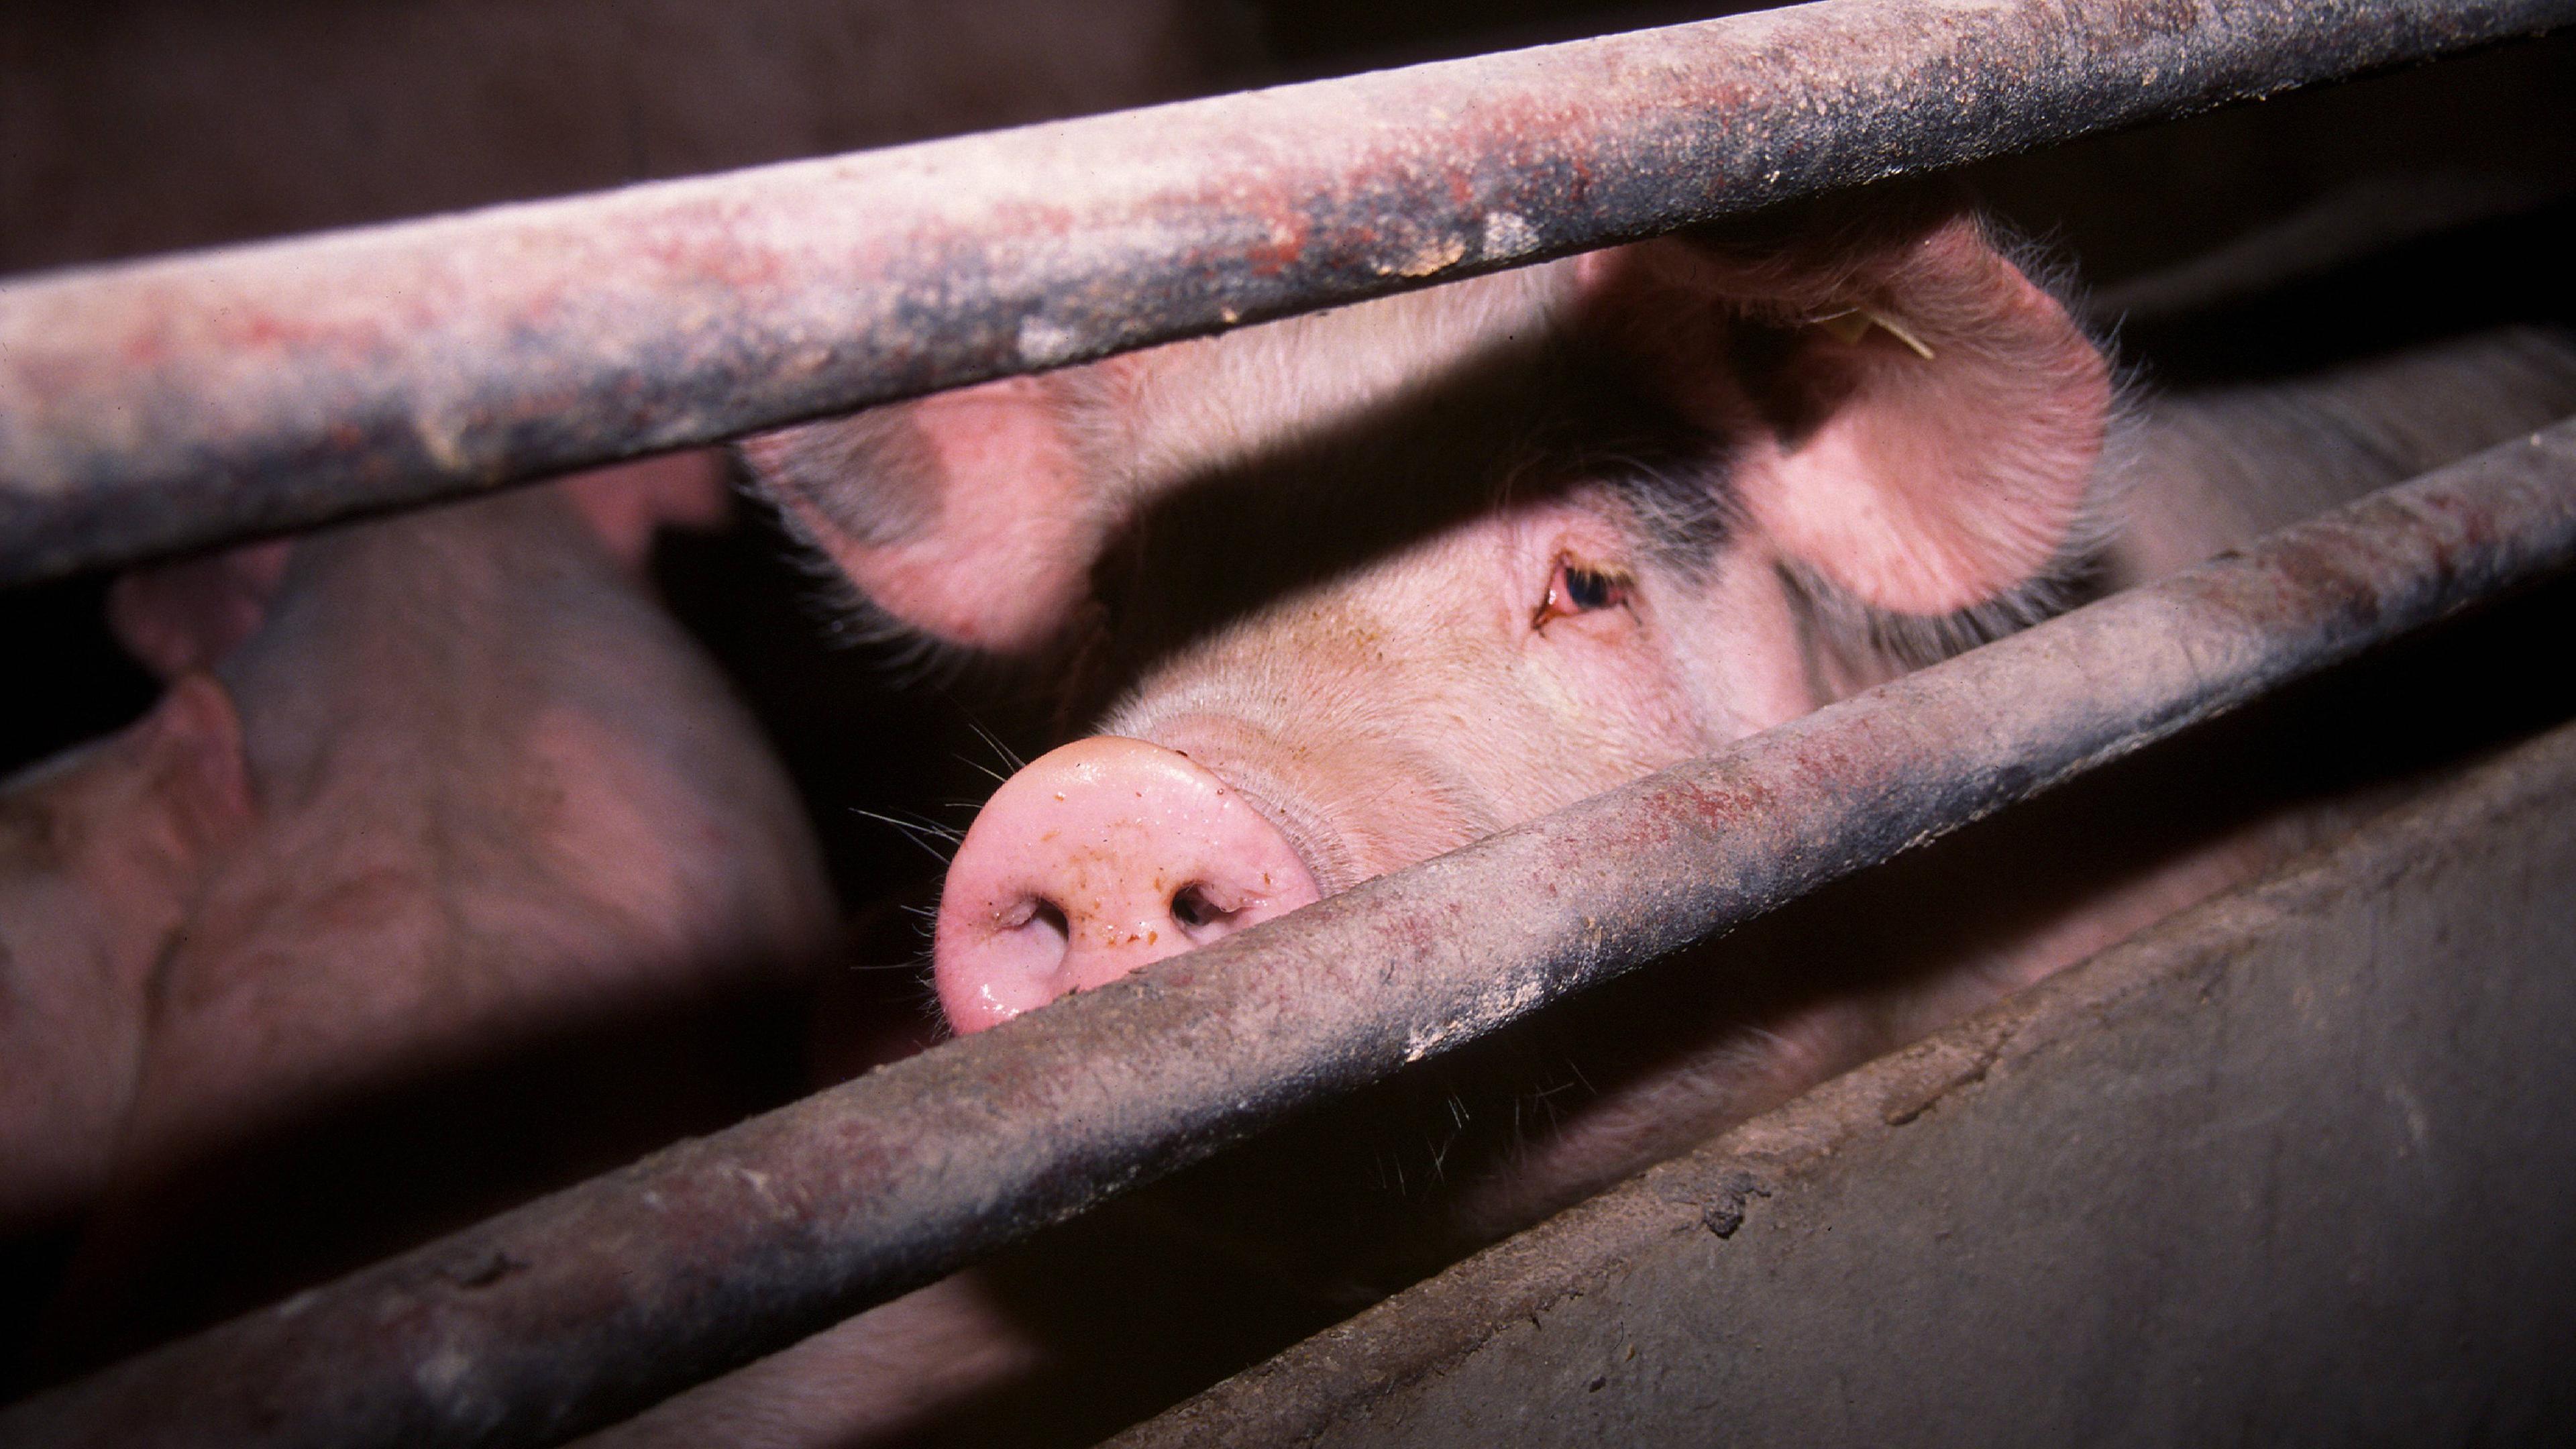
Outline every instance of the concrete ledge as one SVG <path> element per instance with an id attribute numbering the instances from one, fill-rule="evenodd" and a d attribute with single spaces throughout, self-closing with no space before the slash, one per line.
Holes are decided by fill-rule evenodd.
<path id="1" fill-rule="evenodd" d="M 1121 1445 L 1827 1443 L 2525 1442 L 2576 1430 L 2576 1130 L 2576 726 L 2529 742 L 2268 881 L 2198 908 L 1983 1016 L 1848 1076 L 1452 1270 L 1128 1433 Z"/>

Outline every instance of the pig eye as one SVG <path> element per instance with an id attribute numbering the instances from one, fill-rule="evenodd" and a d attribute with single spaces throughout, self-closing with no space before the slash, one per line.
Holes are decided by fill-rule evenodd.
<path id="1" fill-rule="evenodd" d="M 1592 568 L 1560 558 L 1553 573 L 1544 599 L 1532 621 L 1534 628 L 1543 627 L 1551 619 L 1619 607 L 1628 601 L 1629 583 L 1625 576 L 1614 572 Z"/>

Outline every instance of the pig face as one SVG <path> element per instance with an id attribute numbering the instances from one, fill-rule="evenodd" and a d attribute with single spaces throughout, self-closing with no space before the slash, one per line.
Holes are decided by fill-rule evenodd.
<path id="1" fill-rule="evenodd" d="M 1429 856 L 1809 708 L 1807 685 L 1776 651 L 1715 649 L 1717 638 L 1785 638 L 1792 624 L 1759 563 L 1727 542 L 1740 531 L 1723 496 L 1678 483 L 1722 459 L 1730 443 L 1645 405 L 1616 373 L 1560 354 L 1508 369 L 1479 366 L 1454 398 L 1410 399 L 1355 428 L 1351 445 L 1308 448 L 1157 503 L 1101 567 L 1100 625 L 1087 671 L 1122 686 L 1100 729 L 1177 750 L 1249 796 L 1327 893 Z"/>
<path id="2" fill-rule="evenodd" d="M 1801 714 L 1910 663 L 1906 642 L 1974 635 L 1980 619 L 2022 609 L 2079 536 L 2109 400 L 2106 364 L 2057 304 L 1955 214 L 1871 219 L 1809 215 L 1770 235 L 1672 238 L 776 435 L 746 448 L 785 506 L 883 610 L 956 642 L 1060 657 L 1103 732 L 1035 761 L 987 804 L 952 865 L 935 944 L 940 995 L 953 1025 L 968 1031 Z"/>

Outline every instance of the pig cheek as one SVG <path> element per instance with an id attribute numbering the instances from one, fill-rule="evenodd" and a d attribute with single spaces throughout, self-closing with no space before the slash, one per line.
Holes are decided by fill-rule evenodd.
<path id="1" fill-rule="evenodd" d="M 1559 619 L 1531 635 L 1526 647 L 1550 738 L 1540 762 L 1564 780 L 1554 806 L 1599 793 L 1696 754 L 1703 732 L 1672 640 L 1650 606 L 1623 606 L 1612 613 Z"/>
<path id="2" fill-rule="evenodd" d="M 1681 587 L 1692 592 L 1690 608 L 1674 612 L 1673 651 L 1697 724 L 1699 750 L 1714 749 L 1786 723 L 1831 702 L 1809 657 L 1795 608 L 1772 558 L 1758 550 L 1744 547 L 1718 560 L 1704 582 Z"/>
<path id="3" fill-rule="evenodd" d="M 1530 747 L 1509 701 L 1511 659 L 1482 608 L 1482 575 L 1465 570 L 1488 551 L 1454 542 L 1382 565 L 1374 575 L 1342 584 L 1329 597 L 1271 610 L 1155 670 L 1100 726 L 1102 732 L 1143 738 L 1183 753 L 1279 812 L 1325 895 L 1456 848 L 1509 823 L 1501 811 L 1528 774 L 1517 753 Z M 1512 622 L 1526 630 L 1526 610 Z"/>
<path id="4" fill-rule="evenodd" d="M 1390 745 L 1350 751 L 1342 769 L 1321 772 L 1324 814 L 1350 859 L 1348 884 L 1386 874 L 1458 848 L 1510 823 L 1495 812 L 1492 802 L 1507 797 L 1493 784 L 1473 780 L 1465 790 L 1442 786 L 1459 773 L 1444 760 L 1420 758 L 1416 751 Z M 1475 752 L 1490 759 L 1505 758 L 1507 751 L 1495 747 Z M 1318 876 L 1328 879 L 1336 873 L 1318 869 Z"/>

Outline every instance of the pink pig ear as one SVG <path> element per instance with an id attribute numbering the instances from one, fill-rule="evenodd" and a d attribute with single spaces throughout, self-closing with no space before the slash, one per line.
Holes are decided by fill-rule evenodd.
<path id="1" fill-rule="evenodd" d="M 283 576 L 293 545 L 289 539 L 242 546 L 182 561 L 134 569 L 118 576 L 109 587 L 106 604 L 110 631 L 135 659 L 164 681 L 213 665 L 259 630 Z"/>
<path id="2" fill-rule="evenodd" d="M 1747 520 L 1776 547 L 1865 603 L 1901 614 L 1940 615 L 1991 601 L 2047 569 L 2082 515 L 2112 396 L 2106 361 L 2061 306 L 1994 248 L 1974 221 L 1954 214 L 1826 228 L 1810 220 L 1783 241 L 1685 236 L 1587 258 L 1586 289 L 1688 412 L 1742 440 L 1730 479 Z"/>
<path id="3" fill-rule="evenodd" d="M 193 865 L 239 838 L 253 824 L 255 813 L 241 722 L 228 690 L 210 674 L 193 670 L 174 679 L 157 706 L 119 741 L 143 766 L 165 835 L 157 842 L 177 860 Z"/>
<path id="4" fill-rule="evenodd" d="M 755 474 L 794 523 L 878 606 L 902 622 L 953 643 L 1000 652 L 1030 651 L 1053 637 L 1088 595 L 1090 566 L 1111 521 L 1099 470 L 1083 467 L 1074 439 L 1066 373 L 1007 379 L 748 439 L 737 446 Z"/>
<path id="5" fill-rule="evenodd" d="M 689 449 L 568 475 L 556 484 L 619 564 L 640 578 L 647 570 L 655 535 L 663 528 L 711 530 L 723 527 L 730 515 L 731 497 L 724 475 L 723 454 L 715 449 Z"/>

